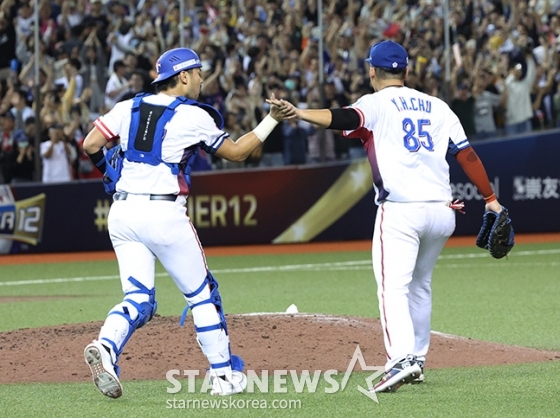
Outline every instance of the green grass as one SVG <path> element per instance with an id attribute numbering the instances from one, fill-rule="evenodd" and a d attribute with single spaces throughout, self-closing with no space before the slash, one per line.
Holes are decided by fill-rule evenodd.
<path id="1" fill-rule="evenodd" d="M 125 395 L 117 401 L 103 398 L 91 383 L 0 385 L 0 417 L 34 416 L 73 417 L 105 416 L 109 417 L 140 416 L 151 417 L 184 415 L 197 416 L 248 416 L 357 417 L 361 416 L 494 417 L 558 416 L 560 383 L 555 377 L 560 371 L 560 361 L 530 365 L 439 370 L 430 370 L 427 384 L 402 388 L 397 394 L 379 395 L 379 406 L 351 387 L 364 381 L 364 374 L 354 373 L 346 391 L 333 394 L 318 393 L 244 394 L 238 398 L 246 400 L 301 399 L 302 408 L 289 410 L 258 409 L 226 410 L 173 410 L 166 408 L 166 400 L 173 397 L 164 391 L 168 382 L 141 381 L 125 382 Z M 438 262 L 433 279 L 434 306 L 432 328 L 437 331 L 490 341 L 544 349 L 560 350 L 557 325 L 560 321 L 558 267 L 560 263 L 560 243 L 533 245 L 516 245 L 508 260 L 495 260 L 481 250 L 474 248 L 446 248 Z M 376 289 L 368 252 L 220 257 L 208 257 L 209 266 L 218 280 L 227 313 L 268 312 L 283 311 L 294 302 L 301 312 L 378 317 Z M 0 331 L 87 321 L 103 320 L 110 308 L 122 299 L 115 261 L 0 266 Z M 158 311 L 159 315 L 180 315 L 184 307 L 184 300 L 169 277 L 158 265 L 157 289 Z M 41 284 L 5 285 L 1 283 L 41 279 Z M 208 394 L 183 394 L 184 399 L 209 400 Z M 6 302 L 5 297 L 24 297 L 24 301 Z M 47 296 L 53 299 L 31 299 Z"/>
<path id="2" fill-rule="evenodd" d="M 187 415 L 191 417 L 260 417 L 264 416 L 281 417 L 359 417 L 368 416 L 401 417 L 405 416 L 420 417 L 558 417 L 560 383 L 551 377 L 560 373 L 560 361 L 555 363 L 491 367 L 442 369 L 429 371 L 426 383 L 419 385 L 405 385 L 397 393 L 378 394 L 378 404 L 355 389 L 357 385 L 365 387 L 366 373 L 353 373 L 345 390 L 330 394 L 325 393 L 325 387 L 331 387 L 321 381 L 315 393 L 304 390 L 297 394 L 292 384 L 287 383 L 288 393 L 283 394 L 265 393 L 244 393 L 231 398 L 237 405 L 246 407 L 237 409 L 230 408 L 230 397 L 218 398 L 200 392 L 201 381 L 197 385 L 196 393 L 187 393 L 186 386 L 177 394 L 167 394 L 166 389 L 172 386 L 166 381 L 144 381 L 124 382 L 125 390 L 123 397 L 116 400 L 104 398 L 91 383 L 6 385 L 0 386 L 0 398 L 5 402 L 1 414 L 7 417 L 134 417 L 170 417 Z M 227 410 L 222 403 L 220 409 L 202 408 L 203 402 L 227 402 Z M 273 403 L 276 399 L 276 405 L 291 405 L 292 409 L 272 409 Z M 265 410 L 254 407 L 253 401 L 260 407 L 265 401 L 269 408 Z M 274 386 L 271 378 L 269 388 Z"/>

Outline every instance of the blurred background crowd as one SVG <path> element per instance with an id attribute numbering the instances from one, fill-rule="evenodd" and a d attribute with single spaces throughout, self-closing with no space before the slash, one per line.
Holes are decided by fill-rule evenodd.
<path id="1" fill-rule="evenodd" d="M 269 110 L 264 99 L 272 94 L 305 108 L 340 107 L 353 103 L 363 94 L 372 93 L 364 60 L 372 44 L 383 39 L 394 39 L 410 52 L 408 86 L 446 100 L 458 115 L 471 141 L 557 127 L 560 123 L 560 99 L 558 65 L 560 45 L 560 0 L 450 0 L 449 28 L 450 52 L 446 61 L 443 1 L 435 0 L 323 0 L 323 28 L 318 27 L 317 0 L 267 0 L 213 1 L 185 0 L 185 20 L 181 23 L 179 2 L 170 0 L 40 0 L 38 9 L 39 45 L 39 85 L 36 89 L 34 0 L 2 0 L 0 7 L 0 184 L 30 181 L 56 182 L 101 176 L 81 150 L 81 143 L 95 120 L 118 102 L 141 92 L 150 92 L 157 57 L 164 51 L 182 45 L 196 50 L 202 60 L 204 81 L 200 101 L 214 106 L 224 114 L 225 129 L 234 140 L 254 128 Z M 299 164 L 361 157 L 363 153 L 359 140 L 342 138 L 339 131 L 317 130 L 305 122 L 280 123 L 263 145 L 244 163 L 231 164 L 200 152 L 197 170 Z M 319 37 L 323 35 L 323 59 L 319 60 Z M 37 129 L 41 139 L 39 150 L 33 146 Z M 36 173 L 35 155 L 40 156 L 40 173 Z"/>

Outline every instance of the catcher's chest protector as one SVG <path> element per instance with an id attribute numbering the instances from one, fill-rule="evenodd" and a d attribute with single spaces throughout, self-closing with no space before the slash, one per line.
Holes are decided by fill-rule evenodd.
<path id="1" fill-rule="evenodd" d="M 165 127 L 174 115 L 177 107 L 182 104 L 199 106 L 209 113 L 215 121 L 220 130 L 223 126 L 224 121 L 220 113 L 213 107 L 181 96 L 176 98 L 172 103 L 167 106 L 155 105 L 143 102 L 143 98 L 151 94 L 140 93 L 134 97 L 131 112 L 131 120 L 126 151 L 123 151 L 120 145 L 109 150 L 105 156 L 107 164 L 106 172 L 103 177 L 105 191 L 109 194 L 114 194 L 116 190 L 116 184 L 120 177 L 124 158 L 133 162 L 150 164 L 154 166 L 163 163 L 169 167 L 174 175 L 178 175 L 180 171 L 179 163 L 168 163 L 162 160 L 162 145 L 166 132 Z M 191 173 L 185 173 L 187 176 Z"/>

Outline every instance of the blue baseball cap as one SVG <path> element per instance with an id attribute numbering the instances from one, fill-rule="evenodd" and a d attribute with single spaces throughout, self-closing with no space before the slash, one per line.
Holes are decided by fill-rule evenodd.
<path id="1" fill-rule="evenodd" d="M 408 65 L 408 54 L 404 47 L 394 41 L 386 40 L 373 45 L 370 50 L 369 56 L 365 61 L 369 63 L 373 67 L 392 69 L 405 69 Z"/>

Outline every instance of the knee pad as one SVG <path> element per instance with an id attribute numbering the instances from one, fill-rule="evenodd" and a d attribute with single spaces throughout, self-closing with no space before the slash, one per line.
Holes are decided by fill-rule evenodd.
<path id="1" fill-rule="evenodd" d="M 149 289 L 141 283 L 132 277 L 129 277 L 129 281 L 139 289 L 127 292 L 126 291 L 123 301 L 115 306 L 109 313 L 108 316 L 113 315 L 118 315 L 126 319 L 129 325 L 127 333 L 123 340 L 119 344 L 107 338 L 102 338 L 102 340 L 108 343 L 112 347 L 117 359 L 125 345 L 135 330 L 141 327 L 151 320 L 156 312 L 157 308 L 157 303 L 155 300 L 155 288 Z"/>

